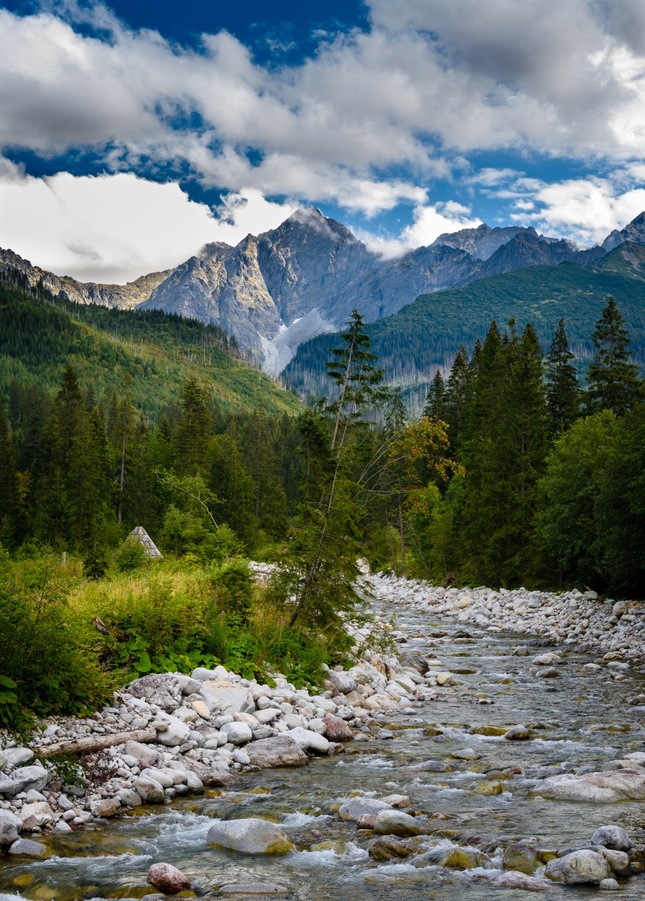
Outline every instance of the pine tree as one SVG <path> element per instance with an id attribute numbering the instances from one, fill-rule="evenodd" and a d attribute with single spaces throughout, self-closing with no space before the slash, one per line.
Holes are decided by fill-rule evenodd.
<path id="1" fill-rule="evenodd" d="M 526 578 L 534 564 L 532 522 L 536 504 L 536 483 L 543 470 L 547 447 L 546 406 L 543 384 L 542 353 L 533 327 L 529 324 L 519 339 L 511 322 L 511 332 L 501 335 L 493 321 L 478 358 L 473 407 L 469 414 L 468 438 L 463 455 L 466 471 L 463 501 L 462 543 L 465 569 L 470 577 L 497 585 L 514 583 L 518 578 Z"/>
<path id="2" fill-rule="evenodd" d="M 560 319 L 552 341 L 546 361 L 546 386 L 547 400 L 552 430 L 555 435 L 560 435 L 570 427 L 579 415 L 581 399 L 581 391 L 574 362 L 574 354 L 570 351 L 564 324 L 564 319 Z"/>
<path id="3" fill-rule="evenodd" d="M 610 409 L 620 415 L 634 408 L 643 398 L 643 387 L 638 375 L 638 367 L 630 361 L 629 334 L 622 316 L 613 297 L 609 297 L 595 328 L 593 335 L 593 342 L 596 349 L 595 357 L 588 367 L 588 406 L 591 411 Z"/>
<path id="4" fill-rule="evenodd" d="M 5 415 L 3 408 L 0 404 L 0 544 L 11 546 L 18 532 L 19 499 L 18 490 L 18 475 L 16 467 L 12 432 L 10 424 Z"/>
<path id="5" fill-rule="evenodd" d="M 453 363 L 446 387 L 444 406 L 445 410 L 444 418 L 448 427 L 448 435 L 451 446 L 454 450 L 459 446 L 461 433 L 464 423 L 464 419 L 472 385 L 474 372 L 469 365 L 466 349 L 462 344 L 459 349 Z"/>
<path id="6" fill-rule="evenodd" d="M 206 390 L 192 377 L 186 381 L 182 389 L 181 402 L 181 411 L 177 427 L 175 442 L 176 468 L 180 476 L 198 474 L 207 478 L 210 464 L 209 455 L 209 443 L 213 428 L 212 418 L 209 406 L 209 400 Z"/>
<path id="7" fill-rule="evenodd" d="M 422 416 L 433 421 L 445 421 L 446 409 L 446 386 L 440 370 L 438 368 L 427 394 L 425 405 Z"/>

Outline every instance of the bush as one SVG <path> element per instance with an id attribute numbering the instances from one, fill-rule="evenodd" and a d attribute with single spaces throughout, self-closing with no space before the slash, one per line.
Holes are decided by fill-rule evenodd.
<path id="1" fill-rule="evenodd" d="M 0 635 L 4 636 L 0 670 L 2 689 L 0 693 L 0 725 L 16 728 L 32 714 L 79 714 L 91 711 L 98 704 L 108 699 L 113 682 L 101 667 L 92 648 L 92 639 L 69 605 L 68 595 L 74 581 L 52 557 L 46 557 L 40 560 L 28 560 L 20 564 L 4 565 L 0 574 Z"/>
<path id="2" fill-rule="evenodd" d="M 142 566 L 149 560 L 146 551 L 141 542 L 132 537 L 128 537 L 122 544 L 115 555 L 114 562 L 118 571 L 124 573 L 133 572 Z"/>

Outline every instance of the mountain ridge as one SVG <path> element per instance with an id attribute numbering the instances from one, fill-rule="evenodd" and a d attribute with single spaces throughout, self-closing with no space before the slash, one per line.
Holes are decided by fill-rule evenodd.
<path id="1" fill-rule="evenodd" d="M 430 244 L 407 252 L 392 260 L 383 260 L 341 223 L 326 217 L 314 207 L 302 207 L 275 228 L 257 235 L 249 234 L 235 246 L 220 242 L 210 243 L 175 269 L 146 276 L 124 286 L 83 283 L 36 268 L 13 252 L 0 250 L 0 276 L 33 289 L 41 284 L 51 292 L 79 303 L 95 303 L 127 309 L 159 309 L 217 325 L 235 337 L 241 347 L 261 360 L 266 371 L 277 374 L 284 369 L 300 344 L 318 334 L 340 330 L 354 307 L 370 322 L 392 315 L 423 294 L 466 286 L 478 280 L 530 267 L 571 262 L 587 268 L 601 268 L 606 257 L 624 244 L 645 245 L 645 211 L 620 231 L 614 230 L 601 245 L 581 251 L 568 241 L 541 235 L 531 226 L 492 227 L 484 225 L 441 235 Z"/>

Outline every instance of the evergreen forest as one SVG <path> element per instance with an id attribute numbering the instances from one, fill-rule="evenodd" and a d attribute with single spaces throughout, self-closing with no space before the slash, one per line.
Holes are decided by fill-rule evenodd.
<path id="1" fill-rule="evenodd" d="M 89 710 L 119 685 L 139 674 L 221 663 L 239 672 L 266 677 L 278 669 L 298 684 L 317 684 L 323 663 L 344 662 L 352 647 L 347 621 L 361 621 L 363 603 L 356 562 L 364 556 L 372 567 L 450 584 L 560 588 L 576 584 L 620 596 L 645 592 L 645 411 L 642 379 L 631 355 L 629 330 L 614 298 L 607 299 L 589 340 L 594 350 L 582 388 L 562 319 L 544 350 L 533 325 L 491 322 L 479 341 L 460 349 L 448 376 L 434 375 L 421 419 L 409 419 L 400 390 L 383 388 L 384 375 L 361 316 L 355 311 L 328 356 L 329 396 L 305 406 L 238 359 L 223 332 L 163 314 L 136 314 L 92 308 L 72 310 L 12 287 L 0 286 L 2 392 L 0 396 L 0 632 L 11 637 L 0 666 L 0 723 L 19 729 L 34 715 Z M 143 547 L 128 535 L 138 525 L 145 529 L 164 556 L 160 562 L 148 558 Z M 252 579 L 249 558 L 277 565 L 266 581 Z"/>

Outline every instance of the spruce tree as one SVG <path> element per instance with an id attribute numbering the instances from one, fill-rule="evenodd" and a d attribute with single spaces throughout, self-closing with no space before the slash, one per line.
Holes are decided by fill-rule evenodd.
<path id="1" fill-rule="evenodd" d="M 446 387 L 444 406 L 445 406 L 444 417 L 448 427 L 448 435 L 452 449 L 458 448 L 473 380 L 473 371 L 469 365 L 466 349 L 462 344 L 459 349 L 453 363 Z"/>
<path id="2" fill-rule="evenodd" d="M 209 451 L 209 443 L 213 428 L 209 399 L 206 389 L 194 378 L 190 378 L 184 384 L 181 396 L 181 411 L 177 427 L 175 442 L 176 469 L 180 476 L 191 475 L 200 475 L 207 478 L 210 466 Z"/>
<path id="3" fill-rule="evenodd" d="M 15 460 L 13 437 L 10 424 L 4 412 L 2 405 L 0 405 L 0 544 L 11 546 L 18 532 L 19 497 L 18 492 L 18 475 Z"/>
<path id="4" fill-rule="evenodd" d="M 581 398 L 581 391 L 574 362 L 574 356 L 569 347 L 564 324 L 564 319 L 560 319 L 552 341 L 546 361 L 546 390 L 550 421 L 552 430 L 555 435 L 560 435 L 570 427 L 579 415 Z"/>
<path id="5" fill-rule="evenodd" d="M 630 361 L 629 334 L 622 316 L 613 297 L 609 297 L 595 328 L 592 339 L 597 352 L 588 368 L 588 406 L 591 411 L 611 409 L 619 416 L 634 408 L 643 398 L 643 388 L 638 373 L 638 367 Z"/>
<path id="6" fill-rule="evenodd" d="M 438 368 L 427 394 L 425 406 L 423 412 L 423 417 L 434 421 L 444 421 L 446 416 L 446 390 L 445 383 L 440 370 Z"/>

